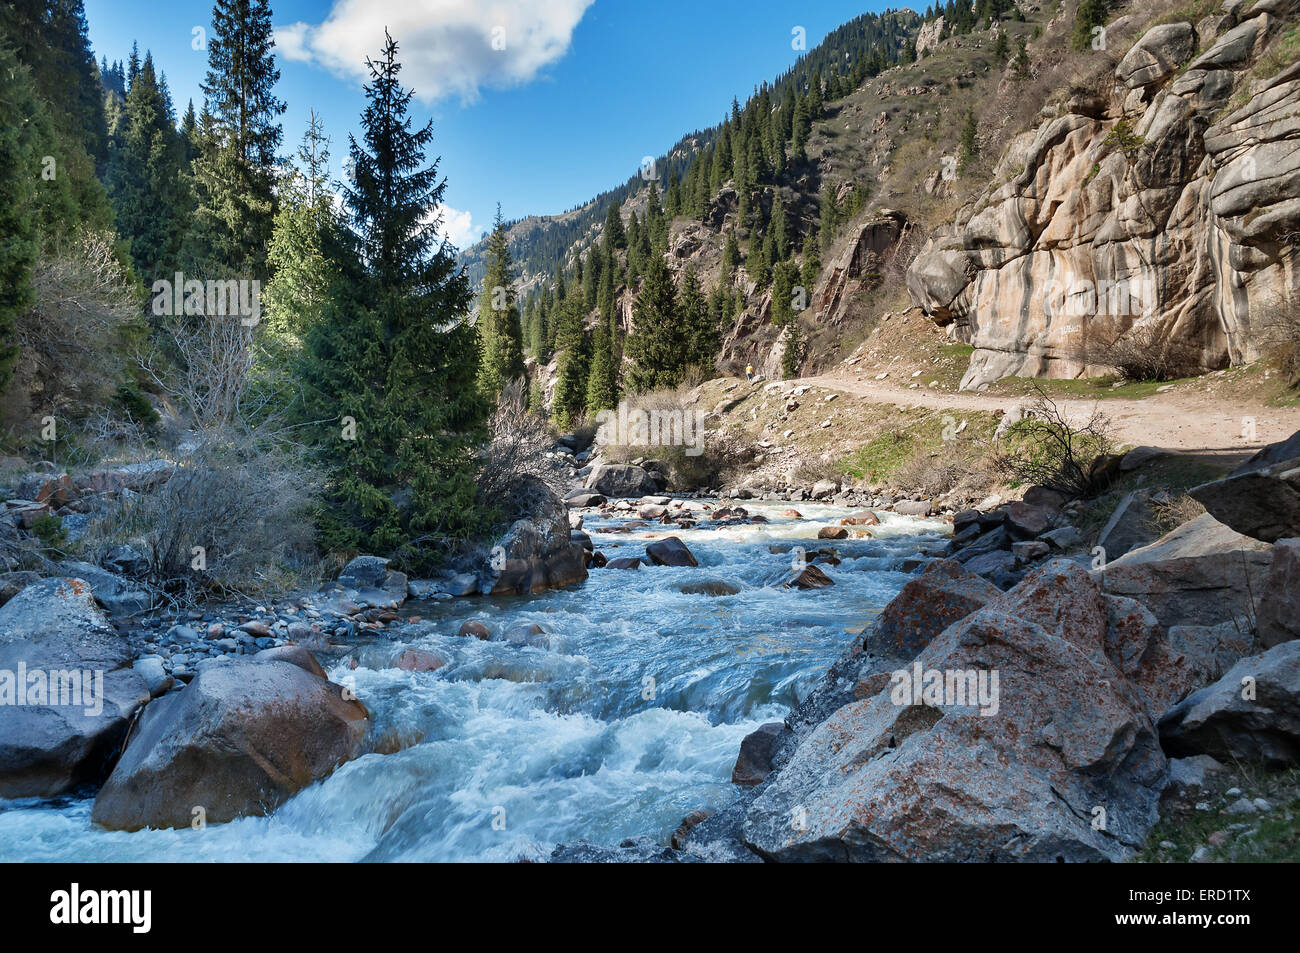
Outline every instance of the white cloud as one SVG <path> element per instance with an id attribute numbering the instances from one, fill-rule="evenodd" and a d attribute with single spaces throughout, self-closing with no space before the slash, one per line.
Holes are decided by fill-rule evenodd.
<path id="1" fill-rule="evenodd" d="M 461 211 L 443 204 L 435 208 L 435 219 L 441 217 L 441 223 L 437 229 L 439 235 L 445 237 L 460 250 L 466 249 L 480 239 L 482 231 L 473 225 L 472 214 L 468 211 Z"/>
<path id="2" fill-rule="evenodd" d="M 453 95 L 472 102 L 483 88 L 505 89 L 531 82 L 544 68 L 565 56 L 575 28 L 595 0 L 407 0 L 401 4 L 375 0 L 336 0 L 327 18 L 317 26 L 301 22 L 277 28 L 276 43 L 287 60 L 316 63 L 338 74 L 364 81 L 370 77 L 364 61 L 379 54 L 386 26 L 400 47 L 399 58 L 403 65 L 402 80 L 426 104 Z"/>

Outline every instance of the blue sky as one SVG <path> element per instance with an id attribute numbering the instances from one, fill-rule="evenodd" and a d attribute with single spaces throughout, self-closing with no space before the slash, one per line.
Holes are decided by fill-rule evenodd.
<path id="1" fill-rule="evenodd" d="M 628 178 L 646 155 L 659 155 L 684 133 L 719 122 L 734 95 L 743 101 L 755 84 L 775 76 L 796 61 L 792 31 L 802 26 L 810 49 L 832 28 L 863 12 L 886 8 L 880 0 L 819 0 L 814 4 L 751 0 L 487 0 L 282 0 L 273 3 L 279 39 L 280 96 L 289 106 L 284 118 L 286 154 L 296 147 L 312 107 L 322 114 L 338 168 L 361 111 L 364 55 L 378 51 L 386 24 L 402 46 L 403 80 L 417 91 L 416 116 L 435 120 L 435 150 L 447 181 L 447 233 L 460 245 L 474 240 L 489 226 L 499 200 L 506 218 L 561 212 Z M 200 0 L 84 0 L 96 57 L 126 60 L 134 39 L 167 75 L 179 114 L 191 97 L 201 105 L 199 86 L 206 68 L 206 53 L 195 49 L 195 28 L 210 29 L 211 4 Z"/>

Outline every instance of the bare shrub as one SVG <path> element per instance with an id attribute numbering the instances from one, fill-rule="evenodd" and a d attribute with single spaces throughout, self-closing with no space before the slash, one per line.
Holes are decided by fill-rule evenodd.
<path id="1" fill-rule="evenodd" d="M 1257 327 L 1256 336 L 1261 347 L 1271 362 L 1284 377 L 1289 387 L 1300 387 L 1300 302 L 1294 295 L 1287 295 L 1276 299 L 1260 309 L 1255 318 Z"/>
<path id="2" fill-rule="evenodd" d="M 127 494 L 93 520 L 87 535 L 90 554 L 99 560 L 114 546 L 125 542 L 140 548 L 150 565 L 143 581 L 189 602 L 207 591 L 252 593 L 273 590 L 287 577 L 310 572 L 316 559 L 310 515 L 316 485 L 312 475 L 281 441 L 262 439 L 246 429 L 217 428 L 204 431 L 169 480 L 148 494 Z"/>
<path id="3" fill-rule="evenodd" d="M 41 257 L 32 273 L 36 304 L 17 318 L 15 329 L 20 356 L 13 380 L 4 397 L 4 418 L 11 424 L 31 425 L 47 414 L 62 420 L 76 418 L 108 401 L 123 378 L 129 351 L 129 339 L 141 305 L 138 292 L 114 252 L 111 236 L 94 232 L 83 234 L 67 247 Z"/>
<path id="4" fill-rule="evenodd" d="M 1086 365 L 1098 365 L 1112 369 L 1129 381 L 1166 381 L 1192 375 L 1203 369 L 1200 348 L 1191 340 L 1170 338 L 1152 324 L 1134 326 L 1116 336 L 1100 326 L 1091 328 L 1076 356 Z"/>
<path id="5" fill-rule="evenodd" d="M 1112 477 L 1106 465 L 1115 448 L 1110 420 L 1099 408 L 1094 408 L 1087 420 L 1077 425 L 1071 421 L 1062 409 L 1039 385 L 1034 385 L 1034 398 L 1028 404 L 1024 418 L 1013 425 L 1004 439 L 993 448 L 992 461 L 1003 477 L 1019 485 L 1042 485 L 1077 498 L 1088 498 L 1105 489 Z"/>
<path id="6" fill-rule="evenodd" d="M 1154 502 L 1152 508 L 1156 525 L 1163 532 L 1169 532 L 1200 516 L 1206 512 L 1205 507 L 1198 501 L 1185 493 L 1166 500 Z"/>
<path id="7" fill-rule="evenodd" d="M 891 477 L 891 482 L 930 499 L 952 495 L 973 499 L 986 497 L 999 481 L 999 475 L 992 461 L 986 443 L 975 439 L 958 439 L 949 442 L 940 450 L 928 450 L 919 446 Z"/>
<path id="8" fill-rule="evenodd" d="M 486 505 L 500 509 L 505 517 L 515 519 L 527 516 L 534 502 L 537 480 L 558 492 L 563 487 L 566 474 L 560 462 L 553 454 L 554 437 L 547 421 L 528 410 L 528 392 L 523 379 L 510 382 L 504 389 L 489 422 L 490 437 L 482 456 L 478 482 L 480 500 Z"/>

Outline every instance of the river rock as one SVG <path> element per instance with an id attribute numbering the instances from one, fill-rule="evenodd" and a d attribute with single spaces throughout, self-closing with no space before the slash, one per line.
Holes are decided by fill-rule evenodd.
<path id="1" fill-rule="evenodd" d="M 566 504 L 540 481 L 535 481 L 535 502 L 531 518 L 517 520 L 495 547 L 496 554 L 482 572 L 481 591 L 494 596 L 536 594 L 547 590 L 562 589 L 585 581 L 588 577 L 587 560 L 583 546 L 572 541 Z"/>
<path id="2" fill-rule="evenodd" d="M 905 500 L 895 504 L 892 508 L 895 513 L 902 516 L 919 517 L 928 517 L 933 511 L 933 505 L 928 501 L 921 501 Z"/>
<path id="3" fill-rule="evenodd" d="M 840 540 L 847 539 L 849 535 L 849 530 L 841 526 L 827 526 L 821 528 L 818 533 L 818 539 L 827 540 Z"/>
<path id="4" fill-rule="evenodd" d="M 290 662 L 248 659 L 206 668 L 183 690 L 151 703 L 115 769 L 95 799 L 91 820 L 112 830 L 189 827 L 200 807 L 209 823 L 227 822 L 243 816 L 263 816 L 300 789 L 329 775 L 336 767 L 360 755 L 369 724 L 368 710 L 339 687 Z"/>
<path id="5" fill-rule="evenodd" d="M 804 590 L 822 589 L 834 585 L 834 580 L 827 576 L 823 570 L 812 564 L 808 564 L 801 566 L 794 566 L 779 573 L 767 582 L 767 586 L 773 588 L 794 588 Z"/>
<path id="6" fill-rule="evenodd" d="M 594 468 L 588 477 L 585 485 L 587 489 L 609 498 L 639 498 L 654 494 L 658 488 L 650 474 L 642 466 L 626 465 L 603 465 Z"/>
<path id="7" fill-rule="evenodd" d="M 514 645 L 535 647 L 549 650 L 550 644 L 549 637 L 541 626 L 530 623 L 519 623 L 508 628 L 503 637 L 504 641 Z"/>
<path id="8" fill-rule="evenodd" d="M 613 570 L 639 570 L 643 564 L 642 560 L 638 557 L 620 557 L 607 562 L 607 568 Z"/>
<path id="9" fill-rule="evenodd" d="M 566 502 L 572 507 L 577 509 L 599 507 L 606 503 L 607 499 L 604 495 L 583 490 L 579 490 L 569 494 L 566 498 Z"/>
<path id="10" fill-rule="evenodd" d="M 1274 545 L 1271 565 L 1259 606 L 1257 622 L 1257 633 L 1262 646 L 1268 648 L 1300 637 L 1300 539 L 1282 539 Z"/>
<path id="11" fill-rule="evenodd" d="M 929 563 L 919 576 L 909 581 L 882 611 L 867 637 L 867 650 L 892 658 L 909 661 L 941 632 L 1001 595 L 1000 589 L 954 560 L 941 559 Z"/>
<path id="12" fill-rule="evenodd" d="M 681 589 L 681 593 L 689 595 L 703 595 L 713 597 L 722 597 L 735 595 L 740 592 L 739 587 L 722 580 L 711 579 L 685 584 Z"/>
<path id="13" fill-rule="evenodd" d="M 69 561 L 59 564 L 59 572 L 68 577 L 80 579 L 87 583 L 96 598 L 112 616 L 129 615 L 142 612 L 152 606 L 152 597 L 147 591 L 132 584 L 122 577 L 85 562 Z"/>
<path id="14" fill-rule="evenodd" d="M 646 555 L 650 563 L 657 566 L 680 567 L 697 567 L 698 563 L 695 557 L 680 539 L 676 537 L 670 537 L 655 541 L 646 546 Z"/>
<path id="15" fill-rule="evenodd" d="M 1146 605 L 1164 625 L 1216 625 L 1255 617 L 1271 561 L 1270 546 L 1235 532 L 1206 514 L 1189 521 L 1148 546 L 1139 548 L 1097 570 L 1098 579 L 1107 593 L 1130 597 Z"/>
<path id="16" fill-rule="evenodd" d="M 1223 762 L 1266 762 L 1273 765 L 1293 765 L 1300 760 L 1300 640 L 1292 640 L 1239 661 L 1218 681 L 1190 695 L 1166 714 L 1159 724 L 1162 742 L 1171 755 L 1186 757 L 1206 753 Z"/>
<path id="17" fill-rule="evenodd" d="M 741 744 L 740 750 L 732 775 L 732 783 L 742 787 L 751 787 L 759 784 L 769 776 L 773 769 L 772 759 L 775 746 L 785 729 L 784 723 L 776 722 L 764 725 L 744 738 Z"/>
<path id="18" fill-rule="evenodd" d="M 104 778 L 136 712 L 150 700 L 150 687 L 145 678 L 131 668 L 133 654 L 124 639 L 118 636 L 85 583 L 75 579 L 47 579 L 28 587 L 0 608 L 0 798 L 52 797 Z M 18 672 L 26 673 L 28 690 L 24 705 L 18 702 Z M 39 700 L 31 694 L 33 674 L 47 687 L 47 695 Z"/>
<path id="19" fill-rule="evenodd" d="M 1006 508 L 1006 519 L 1005 524 L 1013 539 L 1025 541 L 1034 539 L 1051 527 L 1051 512 L 1047 508 L 1020 501 L 1009 504 Z"/>
<path id="20" fill-rule="evenodd" d="M 1150 544 L 1162 536 L 1158 526 L 1150 492 L 1144 490 L 1130 493 L 1124 496 L 1099 535 L 1098 544 L 1105 552 L 1106 560 L 1117 559 L 1133 550 Z"/>
<path id="21" fill-rule="evenodd" d="M 483 623 L 477 620 L 468 620 L 459 627 L 457 635 L 461 637 L 472 637 L 484 641 L 490 640 L 492 636 L 491 630 Z"/>
<path id="22" fill-rule="evenodd" d="M 395 661 L 395 667 L 400 670 L 418 673 L 434 672 L 444 667 L 447 663 L 443 658 L 433 653 L 416 649 L 405 649 Z"/>
<path id="23" fill-rule="evenodd" d="M 1020 586 L 942 632 L 914 660 L 920 671 L 985 677 L 987 705 L 924 705 L 906 704 L 901 686 L 912 684 L 910 667 L 874 696 L 846 705 L 807 736 L 749 807 L 744 824 L 744 842 L 770 860 L 1055 861 L 1125 859 L 1145 842 L 1168 771 L 1154 728 L 1124 678 L 1104 653 L 1107 619 L 1103 594 L 1080 565 L 1058 560 L 1027 578 Z M 1104 828 L 1095 827 L 1097 806 L 1105 810 Z M 992 692 L 992 672 L 1000 674 L 998 692 Z"/>

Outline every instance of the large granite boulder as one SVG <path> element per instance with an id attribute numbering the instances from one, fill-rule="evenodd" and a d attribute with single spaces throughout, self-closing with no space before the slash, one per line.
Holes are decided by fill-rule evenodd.
<path id="1" fill-rule="evenodd" d="M 572 540 L 567 505 L 557 494 L 539 483 L 536 487 L 530 517 L 516 521 L 494 547 L 485 568 L 480 573 L 479 591 L 494 596 L 536 594 L 544 591 L 563 588 L 583 582 L 588 578 L 587 557 L 582 543 Z"/>
<path id="2" fill-rule="evenodd" d="M 647 470 L 639 466 L 629 465 L 604 465 L 593 468 L 586 481 L 585 488 L 608 498 L 639 498 L 656 493 L 658 486 Z"/>
<path id="3" fill-rule="evenodd" d="M 1214 518 L 1242 534 L 1268 542 L 1300 536 L 1300 457 L 1244 472 L 1193 488 L 1189 494 L 1202 503 Z"/>
<path id="4" fill-rule="evenodd" d="M 1183 757 L 1206 754 L 1225 762 L 1265 762 L 1275 765 L 1295 765 L 1300 759 L 1300 641 L 1292 640 L 1239 661 L 1218 681 L 1190 695 L 1165 715 L 1159 725 L 1163 746 L 1172 755 Z"/>
<path id="5" fill-rule="evenodd" d="M 875 693 L 843 707 L 809 734 L 749 807 L 743 827 L 746 844 L 771 860 L 891 860 L 998 861 L 1121 860 L 1139 848 L 1157 817 L 1156 806 L 1166 782 L 1167 763 L 1141 698 L 1106 653 L 1108 609 L 1104 594 L 1079 564 L 1058 560 L 1026 579 L 1024 583 L 944 631 Z"/>
<path id="6" fill-rule="evenodd" d="M 1257 633 L 1262 647 L 1269 648 L 1287 641 L 1300 638 L 1300 539 L 1284 539 L 1275 543 L 1271 566 L 1260 602 L 1257 620 Z"/>
<path id="7" fill-rule="evenodd" d="M 0 798 L 55 796 L 104 778 L 136 712 L 150 700 L 149 684 L 131 668 L 132 652 L 112 627 L 85 582 L 75 579 L 47 579 L 29 586 L 0 608 Z"/>
<path id="8" fill-rule="evenodd" d="M 1110 594 L 1129 597 L 1147 606 L 1164 626 L 1207 625 L 1235 622 L 1248 629 L 1257 612 L 1272 558 L 1270 545 L 1235 532 L 1206 513 L 1188 522 L 1149 545 L 1135 550 L 1095 571 L 1102 588 Z"/>
<path id="9" fill-rule="evenodd" d="M 1002 594 L 997 587 L 955 561 L 943 559 L 930 562 L 920 575 L 908 582 L 894 599 L 887 605 L 866 637 L 866 648 L 888 657 L 910 660 L 948 626 L 962 619 Z"/>
<path id="10" fill-rule="evenodd" d="M 189 827 L 199 817 L 211 824 L 267 814 L 297 791 L 329 775 L 340 765 L 362 753 L 369 724 L 367 708 L 338 685 L 326 681 L 291 657 L 233 661 L 204 668 L 189 686 L 150 704 L 123 755 L 96 798 L 91 817 L 96 824 L 116 830 Z"/>

